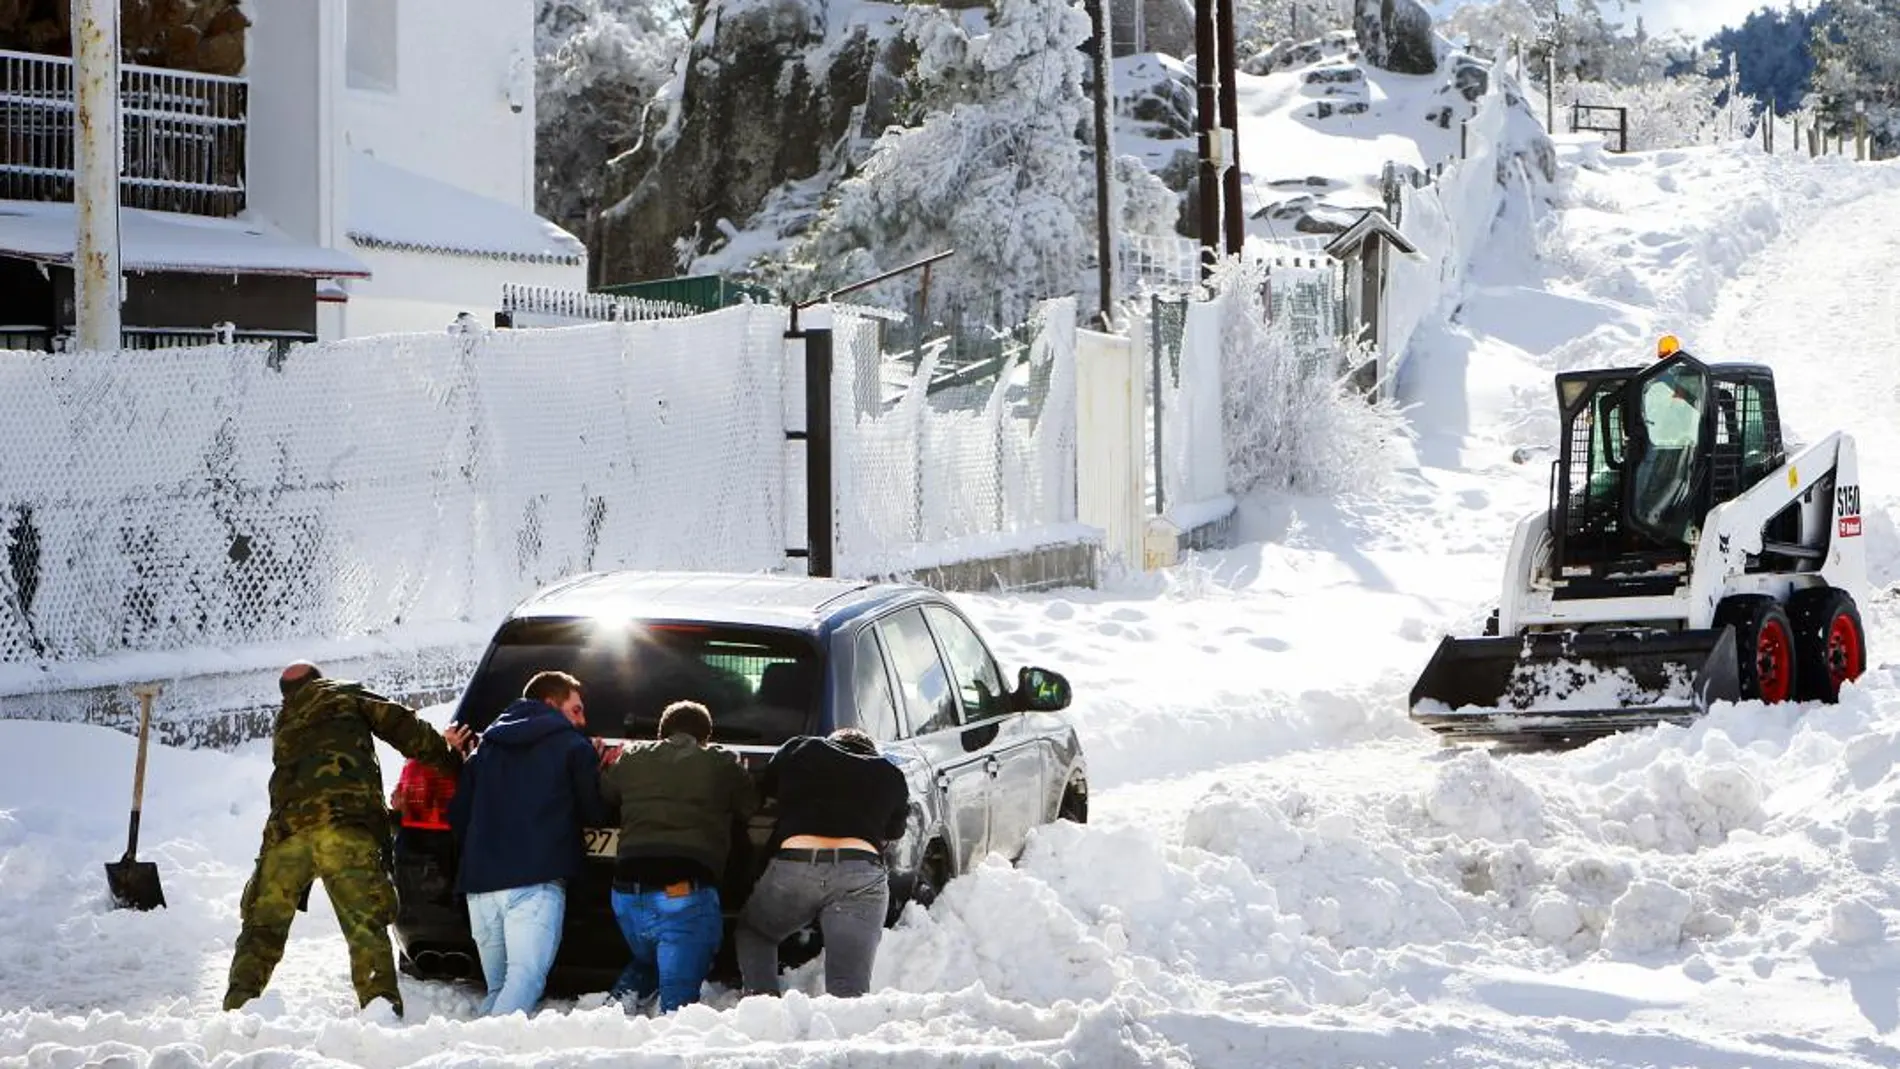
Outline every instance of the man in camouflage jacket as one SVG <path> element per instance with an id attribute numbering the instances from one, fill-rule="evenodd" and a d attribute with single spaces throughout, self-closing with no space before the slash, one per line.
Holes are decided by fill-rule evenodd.
<path id="1" fill-rule="evenodd" d="M 454 774 L 460 759 L 448 741 L 407 707 L 374 694 L 355 683 L 325 679 L 315 665 L 299 661 L 286 668 L 279 682 L 285 698 L 273 730 L 273 771 L 269 783 L 270 810 L 256 866 L 241 900 L 242 927 L 237 939 L 223 1008 L 237 1009 L 261 994 L 280 959 L 299 903 L 315 879 L 322 879 L 348 944 L 353 984 L 361 1006 L 385 998 L 400 1017 L 402 1005 L 387 927 L 395 920 L 395 891 L 384 861 L 391 826 L 374 739 L 379 737 L 407 757 L 424 760 Z"/>

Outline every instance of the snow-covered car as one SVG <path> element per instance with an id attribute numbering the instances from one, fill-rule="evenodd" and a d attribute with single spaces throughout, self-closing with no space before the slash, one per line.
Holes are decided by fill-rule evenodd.
<path id="1" fill-rule="evenodd" d="M 732 752 L 755 774 L 790 737 L 852 726 L 867 731 L 907 774 L 912 802 L 906 834 L 885 848 L 892 884 L 891 922 L 909 900 L 929 904 L 944 883 L 992 852 L 1015 858 L 1034 826 L 1060 819 L 1086 821 L 1088 790 L 1084 757 L 1074 728 L 1060 712 L 1070 701 L 1069 681 L 1047 668 L 1023 667 L 1011 688 L 977 629 L 940 593 L 920 586 L 783 576 L 620 572 L 576 577 L 539 592 L 514 610 L 496 632 L 457 708 L 454 720 L 481 731 L 540 670 L 569 671 L 586 687 L 587 730 L 607 743 L 655 737 L 660 711 L 676 699 L 700 700 L 714 713 L 713 744 Z M 404 969 L 420 977 L 480 976 L 462 898 L 454 889 L 457 850 L 445 821 L 455 779 L 413 760 L 404 767 L 391 800 L 397 823 L 394 868 L 399 903 L 395 929 Z M 570 894 L 556 970 L 582 983 L 604 983 L 625 964 L 627 952 L 608 903 L 617 828 L 590 828 L 584 833 L 591 863 Z M 763 866 L 773 812 L 769 806 L 751 822 L 749 842 L 736 843 L 720 894 L 729 917 L 736 912 Z"/>

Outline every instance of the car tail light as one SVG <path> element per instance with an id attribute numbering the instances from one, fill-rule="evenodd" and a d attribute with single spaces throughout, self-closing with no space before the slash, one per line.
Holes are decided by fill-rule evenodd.
<path id="1" fill-rule="evenodd" d="M 457 777 L 419 760 L 411 759 L 404 766 L 391 798 L 391 807 L 397 811 L 402 827 L 435 830 L 448 830 L 448 809 L 457 787 Z"/>

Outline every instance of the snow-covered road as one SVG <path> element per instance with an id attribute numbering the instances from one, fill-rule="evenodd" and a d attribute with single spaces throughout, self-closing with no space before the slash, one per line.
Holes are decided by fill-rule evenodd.
<path id="1" fill-rule="evenodd" d="M 406 981 L 407 1022 L 355 1014 L 334 921 L 318 895 L 268 998 L 238 1015 L 216 1009 L 262 809 L 267 753 L 159 752 L 152 773 L 144 855 L 157 859 L 173 908 L 149 916 L 106 911 L 101 862 L 118 856 L 131 745 L 124 736 L 75 725 L 0 723 L 0 1065 L 495 1065 L 1208 1066 L 1891 1066 L 1900 1063 L 1900 605 L 1868 603 L 1874 671 L 1836 707 L 1724 707 L 1694 727 L 1627 734 L 1571 753 L 1504 757 L 1443 748 L 1405 721 L 1403 695 L 1442 632 L 1473 633 L 1492 604 L 1512 523 L 1545 496 L 1545 459 L 1512 459 L 1551 435 L 1551 371 L 1642 360 L 1663 328 L 1709 358 L 1758 358 L 1776 367 L 1788 423 L 1806 437 L 1840 426 L 1860 436 L 1878 580 L 1900 579 L 1899 239 L 1881 222 L 1900 210 L 1900 171 L 1728 149 L 1615 157 L 1573 172 L 1561 212 L 1535 222 L 1520 209 L 1507 217 L 1450 321 L 1421 335 L 1407 387 L 1418 435 L 1384 490 L 1363 500 L 1250 502 L 1246 545 L 1104 591 L 963 599 L 1010 662 L 1048 664 L 1072 675 L 1096 792 L 1093 824 L 1043 829 L 1016 867 L 993 860 L 887 936 L 870 997 L 736 1001 L 727 991 L 665 1020 L 630 1019 L 587 998 L 527 1020 L 469 1021 L 470 991 Z"/>
<path id="2" fill-rule="evenodd" d="M 1819 217 L 1804 232 L 1764 252 L 1748 277 L 1722 294 L 1709 334 L 1710 350 L 1764 363 L 1775 369 L 1784 422 L 1792 435 L 1809 442 L 1837 429 L 1852 434 L 1859 448 L 1869 524 L 1879 524 L 1871 543 L 1870 568 L 1875 585 L 1888 588 L 1900 579 L 1900 537 L 1894 525 L 1900 514 L 1900 356 L 1900 231 L 1890 221 L 1900 216 L 1900 189 L 1889 189 L 1832 209 Z"/>

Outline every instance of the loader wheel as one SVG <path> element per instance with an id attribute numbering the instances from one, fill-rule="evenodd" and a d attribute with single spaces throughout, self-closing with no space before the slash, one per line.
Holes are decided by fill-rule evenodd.
<path id="1" fill-rule="evenodd" d="M 1846 591 L 1829 586 L 1800 590 L 1789 599 L 1788 612 L 1794 634 L 1800 699 L 1836 703 L 1842 684 L 1859 677 L 1865 668 L 1866 656 L 1864 630 L 1854 601 Z"/>
<path id="2" fill-rule="evenodd" d="M 1735 629 L 1739 689 L 1743 699 L 1758 699 L 1772 705 L 1795 697 L 1797 672 L 1793 631 L 1788 615 L 1774 598 L 1764 595 L 1738 595 L 1724 599 L 1717 608 L 1713 623 L 1716 630 L 1728 624 Z"/>

